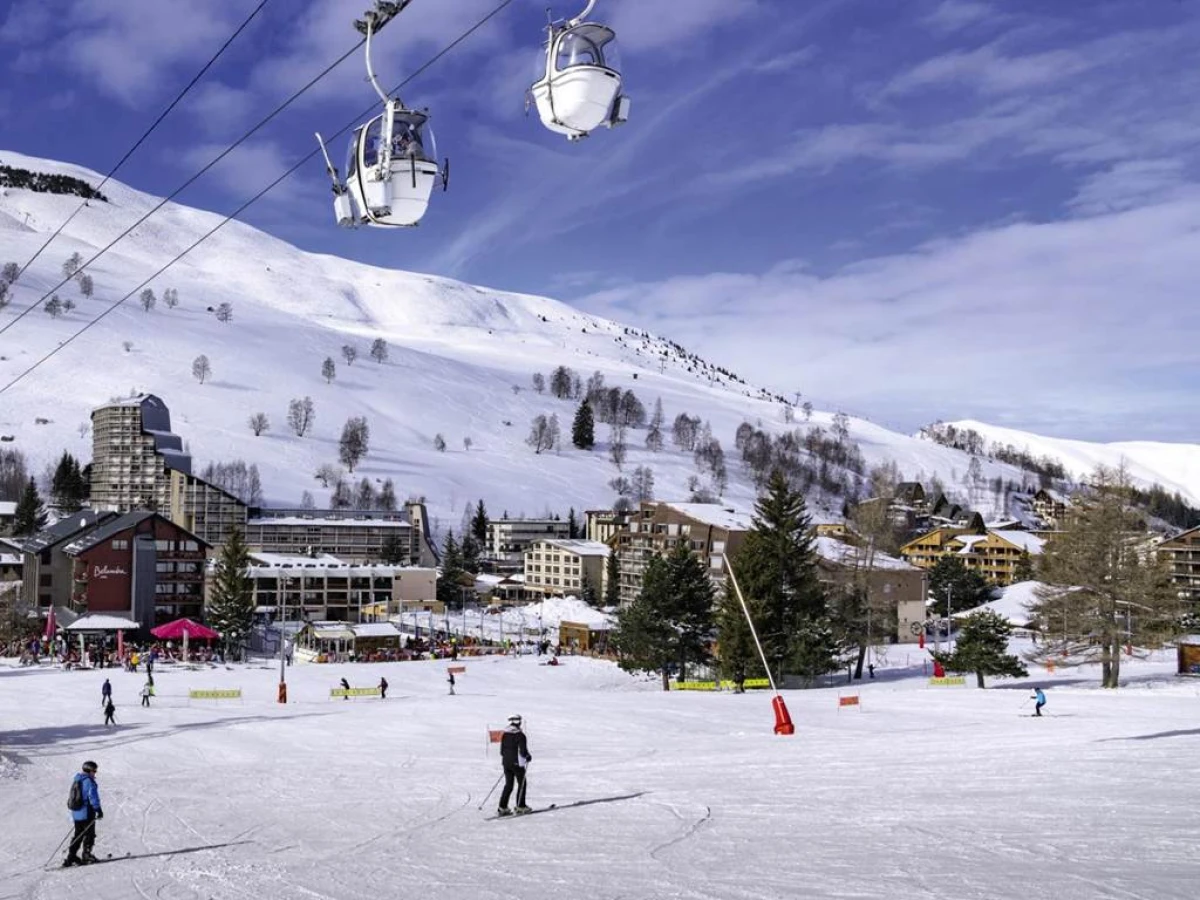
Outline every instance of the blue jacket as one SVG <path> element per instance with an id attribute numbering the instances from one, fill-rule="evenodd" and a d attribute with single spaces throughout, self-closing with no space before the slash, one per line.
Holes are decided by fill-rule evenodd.
<path id="1" fill-rule="evenodd" d="M 1035 697 L 1037 705 L 1044 705 L 1046 702 L 1046 697 L 1041 689 L 1037 689 L 1035 692 Z"/>
<path id="2" fill-rule="evenodd" d="M 73 820 L 86 822 L 102 811 L 100 798 L 96 782 L 92 776 L 82 772 L 75 775 L 74 780 L 78 782 L 82 782 L 81 787 L 84 799 L 84 806 L 77 810 L 70 810 Z"/>

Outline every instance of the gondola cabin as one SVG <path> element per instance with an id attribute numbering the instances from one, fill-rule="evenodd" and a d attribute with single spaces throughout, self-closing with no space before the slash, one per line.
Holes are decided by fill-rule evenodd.
<path id="1" fill-rule="evenodd" d="M 405 109 L 390 109 L 354 132 L 348 151 L 346 185 L 355 207 L 356 220 L 370 225 L 408 227 L 417 225 L 426 211 L 432 191 L 440 173 L 431 132 L 426 130 L 428 116 L 424 113 Z M 344 203 L 336 212 L 340 221 L 351 212 Z"/>
<path id="2" fill-rule="evenodd" d="M 532 85 L 531 90 L 541 120 L 547 128 L 572 140 L 578 140 L 600 126 L 611 127 L 628 120 L 629 98 L 621 94 L 622 81 L 613 30 L 602 24 L 584 22 L 563 27 L 551 26 L 545 54 L 545 70 L 542 78 Z"/>

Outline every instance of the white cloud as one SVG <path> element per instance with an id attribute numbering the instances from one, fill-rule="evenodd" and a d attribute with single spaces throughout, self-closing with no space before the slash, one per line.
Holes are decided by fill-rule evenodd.
<path id="1" fill-rule="evenodd" d="M 1102 59 L 1072 50 L 1056 50 L 1019 56 L 1003 55 L 996 45 L 988 45 L 972 51 L 956 51 L 926 60 L 893 79 L 884 90 L 884 96 L 899 95 L 934 86 L 972 87 L 984 93 L 997 94 L 1023 90 L 1065 80 L 1101 64 Z"/>
<path id="2" fill-rule="evenodd" d="M 622 45 L 634 50 L 660 49 L 669 54 L 684 54 L 697 51 L 701 37 L 722 25 L 756 14 L 762 10 L 761 0 L 613 0 L 602 14 L 598 9 L 592 18 L 605 21 L 614 28 Z"/>
<path id="3" fill-rule="evenodd" d="M 955 32 L 974 24 L 993 19 L 996 15 L 995 9 L 989 4 L 972 0 L 943 0 L 932 12 L 923 18 L 923 23 L 937 32 L 946 33 Z"/>
<path id="4" fill-rule="evenodd" d="M 1194 260 L 1200 257 L 1200 192 L 1177 200 L 1135 210 L 1049 224 L 1016 223 L 930 244 L 910 253 L 866 260 L 823 278 L 792 266 L 759 275 L 720 273 L 610 289 L 582 298 L 578 306 L 666 334 L 754 382 L 789 391 L 797 389 L 833 405 L 912 423 L 957 409 L 1019 422 L 1033 408 L 1062 429 L 1093 434 L 1144 430 L 1164 434 L 1163 416 L 1191 407 L 1198 385 L 1195 348 L 1200 340 L 1200 309 L 1194 302 Z M 1178 422 L 1179 436 L 1195 423 Z"/>

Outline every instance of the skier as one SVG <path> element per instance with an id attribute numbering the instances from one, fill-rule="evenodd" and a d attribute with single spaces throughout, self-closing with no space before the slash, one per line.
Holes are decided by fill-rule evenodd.
<path id="1" fill-rule="evenodd" d="M 449 672 L 448 671 L 449 695 L 455 695 L 455 679 L 453 671 Z"/>
<path id="2" fill-rule="evenodd" d="M 105 717 L 104 724 L 107 725 L 111 724 L 116 725 L 114 716 L 115 712 L 115 706 L 110 697 L 109 697 L 104 708 Z"/>
<path id="3" fill-rule="evenodd" d="M 147 682 L 140 691 L 141 705 L 148 708 L 150 705 L 150 698 L 153 692 L 153 688 L 149 682 Z"/>
<path id="4" fill-rule="evenodd" d="M 521 715 L 513 715 L 508 718 L 508 727 L 502 736 L 500 751 L 505 783 L 499 802 L 498 816 L 508 816 L 514 813 L 507 807 L 515 782 L 516 786 L 516 814 L 525 814 L 532 811 L 526 804 L 526 767 L 531 760 L 528 750 L 526 736 L 521 730 L 522 720 Z"/>
<path id="5" fill-rule="evenodd" d="M 381 699 L 386 699 L 386 695 L 388 687 L 388 683 L 385 677 L 381 677 L 379 687 L 381 694 Z"/>
<path id="6" fill-rule="evenodd" d="M 342 688 L 348 691 L 351 689 L 348 681 L 344 676 L 340 682 Z M 348 701 L 349 698 L 348 695 L 344 695 L 343 699 Z"/>
<path id="7" fill-rule="evenodd" d="M 102 686 L 102 707 L 107 705 L 111 701 L 112 689 L 110 681 L 106 678 Z"/>
<path id="8" fill-rule="evenodd" d="M 95 778 L 98 768 L 95 762 L 90 760 L 83 763 L 81 772 L 74 775 L 74 781 L 79 783 L 79 788 L 82 804 L 78 809 L 72 809 L 71 813 L 74 824 L 74 830 L 67 856 L 63 863 L 63 867 L 89 864 L 96 861 L 92 851 L 95 840 L 95 821 L 103 818 L 100 798 Z"/>
<path id="9" fill-rule="evenodd" d="M 1035 709 L 1034 716 L 1041 717 L 1042 713 L 1041 711 L 1046 703 L 1046 698 L 1044 693 L 1041 688 L 1035 688 L 1033 694 L 1030 699 L 1035 699 Z"/>

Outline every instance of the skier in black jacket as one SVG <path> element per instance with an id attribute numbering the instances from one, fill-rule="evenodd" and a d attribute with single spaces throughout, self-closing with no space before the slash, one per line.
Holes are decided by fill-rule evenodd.
<path id="1" fill-rule="evenodd" d="M 522 717 L 515 714 L 508 719 L 508 726 L 501 739 L 500 753 L 503 766 L 505 785 L 499 801 L 498 816 L 508 816 L 514 813 L 507 807 L 515 782 L 516 786 L 516 814 L 524 814 L 532 811 L 526 804 L 526 776 L 525 768 L 531 759 L 528 749 L 526 735 L 521 731 Z"/>

